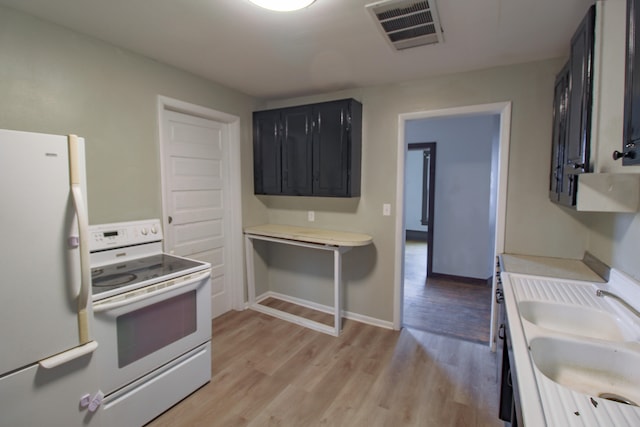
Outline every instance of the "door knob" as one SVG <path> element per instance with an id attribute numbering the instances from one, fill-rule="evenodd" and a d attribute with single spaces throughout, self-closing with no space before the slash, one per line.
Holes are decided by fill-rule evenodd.
<path id="1" fill-rule="evenodd" d="M 174 219 L 170 216 L 168 216 L 168 223 L 171 224 L 173 220 Z"/>

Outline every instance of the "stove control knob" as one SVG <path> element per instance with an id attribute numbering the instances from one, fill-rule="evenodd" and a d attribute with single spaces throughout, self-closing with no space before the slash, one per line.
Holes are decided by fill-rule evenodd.
<path id="1" fill-rule="evenodd" d="M 141 230 L 141 234 L 144 236 L 146 236 L 148 233 L 147 229 L 143 227 Z"/>
<path id="2" fill-rule="evenodd" d="M 151 233 L 153 234 L 157 234 L 158 232 L 158 230 L 156 226 L 154 224 L 151 228 Z"/>

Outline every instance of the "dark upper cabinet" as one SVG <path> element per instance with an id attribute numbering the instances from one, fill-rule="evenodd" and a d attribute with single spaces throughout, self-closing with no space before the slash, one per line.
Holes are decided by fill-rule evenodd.
<path id="1" fill-rule="evenodd" d="M 312 180 L 312 170 L 308 166 L 312 160 L 312 129 L 313 123 L 312 109 L 309 105 L 300 107 L 290 108 L 281 110 L 280 115 L 282 134 L 282 187 L 281 194 L 288 195 L 312 195 L 313 191 Z"/>
<path id="2" fill-rule="evenodd" d="M 316 126 L 313 141 L 313 166 L 314 194 L 321 196 L 360 196 L 361 125 L 362 109 L 360 104 L 352 100 L 348 102 L 341 101 L 319 104 L 314 109 L 314 122 Z"/>
<path id="3" fill-rule="evenodd" d="M 614 151 L 614 159 L 622 158 L 623 165 L 636 165 L 640 164 L 640 27 L 640 0 L 627 0 L 627 25 L 626 50 L 627 54 L 626 61 L 625 95 L 624 118 L 624 132 L 622 152 Z"/>
<path id="4" fill-rule="evenodd" d="M 591 124 L 593 81 L 594 32 L 595 28 L 595 4 L 589 10 L 572 37 L 569 64 L 569 78 L 568 129 L 567 142 L 565 152 L 565 173 L 579 173 L 588 172 Z"/>
<path id="5" fill-rule="evenodd" d="M 280 132 L 279 128 L 280 124 L 280 112 L 266 111 L 258 115 L 254 114 L 253 119 L 254 149 L 254 187 L 256 193 L 265 194 L 279 193 L 282 189 L 281 170 L 281 149 Z"/>
<path id="6" fill-rule="evenodd" d="M 572 37 L 570 57 L 567 63 L 556 77 L 554 92 L 552 148 L 549 194 L 551 201 L 567 206 L 576 206 L 578 174 L 589 171 L 589 161 L 593 83 L 593 66 L 595 19 L 595 6 L 592 6 Z"/>
<path id="7" fill-rule="evenodd" d="M 549 196 L 552 201 L 570 206 L 575 203 L 575 194 L 574 177 L 570 175 L 565 176 L 565 153 L 568 137 L 568 110 L 570 77 L 569 70 L 569 62 L 563 68 L 556 78 L 554 89 L 553 119 L 552 150 L 550 176 Z"/>
<path id="8" fill-rule="evenodd" d="M 273 110 L 254 112 L 254 190 L 256 194 L 314 196 L 357 197 L 360 191 L 362 105 L 353 99 L 335 101 Z M 271 132 L 265 133 L 265 127 Z"/>

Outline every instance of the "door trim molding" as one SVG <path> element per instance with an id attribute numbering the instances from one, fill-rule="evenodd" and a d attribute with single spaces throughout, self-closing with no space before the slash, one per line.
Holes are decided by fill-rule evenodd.
<path id="1" fill-rule="evenodd" d="M 243 241 L 242 224 L 241 181 L 240 137 L 240 118 L 237 116 L 164 96 L 157 95 L 157 115 L 159 158 L 161 177 L 162 223 L 166 227 L 167 209 L 165 197 L 165 177 L 164 164 L 162 120 L 164 111 L 172 111 L 224 123 L 228 126 L 229 143 L 226 160 L 228 163 L 225 191 L 225 220 L 228 219 L 229 251 L 228 267 L 225 274 L 230 286 L 231 307 L 236 310 L 244 310 L 244 288 Z"/>
<path id="2" fill-rule="evenodd" d="M 505 237 L 507 185 L 512 102 L 503 102 L 456 107 L 451 108 L 403 113 L 398 115 L 397 167 L 396 188 L 396 208 L 395 241 L 393 326 L 397 331 L 401 328 L 403 311 L 404 239 L 405 234 L 404 213 L 404 192 L 405 160 L 406 152 L 405 129 L 406 121 L 426 118 L 472 116 L 482 114 L 496 114 L 500 116 L 499 135 L 498 186 L 497 190 L 496 211 L 495 254 L 504 253 Z M 490 346 L 494 350 L 496 330 L 497 314 L 494 297 L 492 303 Z M 496 285 L 494 278 L 493 289 L 494 294 Z"/>
<path id="3" fill-rule="evenodd" d="M 428 178 L 429 186 L 429 191 L 425 194 L 426 190 L 423 188 L 422 201 L 423 204 L 422 209 L 424 214 L 424 204 L 427 203 L 427 256 L 426 277 L 431 276 L 432 272 L 434 248 L 434 233 L 435 227 L 434 222 L 434 205 L 435 201 L 436 175 L 437 142 L 422 142 L 420 143 L 411 143 L 407 144 L 407 151 L 420 149 L 424 150 L 429 149 L 430 153 L 428 164 L 429 164 L 429 174 Z M 425 181 L 425 174 L 427 167 L 423 162 L 423 186 Z M 410 232 L 405 230 L 405 239 Z"/>

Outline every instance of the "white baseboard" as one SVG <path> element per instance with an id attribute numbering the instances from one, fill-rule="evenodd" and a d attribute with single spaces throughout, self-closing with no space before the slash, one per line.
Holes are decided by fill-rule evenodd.
<path id="1" fill-rule="evenodd" d="M 287 302 L 311 309 L 321 312 L 333 315 L 334 311 L 333 307 L 320 304 L 310 301 L 271 291 L 268 291 L 256 297 L 256 304 L 268 298 L 272 298 Z M 387 329 L 393 329 L 393 323 L 391 322 L 343 310 L 342 317 L 351 320 Z"/>

